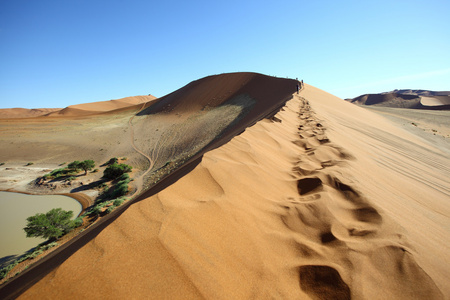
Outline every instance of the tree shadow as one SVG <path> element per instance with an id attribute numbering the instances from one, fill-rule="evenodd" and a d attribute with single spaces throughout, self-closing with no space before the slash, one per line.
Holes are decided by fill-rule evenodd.
<path id="1" fill-rule="evenodd" d="M 97 187 L 101 184 L 107 182 L 107 180 L 102 178 L 98 180 L 93 182 L 86 185 L 82 185 L 74 188 L 69 192 L 74 193 L 79 192 L 96 188 Z"/>

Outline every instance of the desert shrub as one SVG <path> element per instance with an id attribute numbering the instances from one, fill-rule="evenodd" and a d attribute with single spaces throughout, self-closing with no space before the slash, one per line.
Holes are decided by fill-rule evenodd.
<path id="1" fill-rule="evenodd" d="M 118 179 L 119 181 L 130 180 L 130 177 L 128 173 L 125 173 L 121 175 Z"/>
<path id="2" fill-rule="evenodd" d="M 126 195 L 128 192 L 128 185 L 129 181 L 121 181 L 115 185 L 113 190 L 110 194 L 110 198 L 117 198 Z"/>
<path id="3" fill-rule="evenodd" d="M 27 218 L 27 224 L 24 229 L 27 237 L 42 237 L 47 239 L 51 238 L 54 239 L 58 238 L 67 233 L 74 227 L 73 222 L 71 219 L 73 212 L 71 211 L 65 211 L 60 208 L 56 208 L 51 210 L 45 214 L 39 213 L 33 216 Z"/>
<path id="4" fill-rule="evenodd" d="M 73 227 L 75 228 L 80 227 L 83 223 L 83 219 L 80 215 L 80 217 L 78 217 L 74 220 L 73 221 Z"/>
<path id="5" fill-rule="evenodd" d="M 29 162 L 25 165 L 28 166 L 35 164 L 32 162 Z"/>
<path id="6" fill-rule="evenodd" d="M 93 170 L 92 173 L 96 173 L 100 170 L 98 169 L 97 168 Z"/>
<path id="7" fill-rule="evenodd" d="M 103 207 L 98 205 L 94 207 L 90 212 L 91 215 L 99 215 L 101 212 Z"/>
<path id="8" fill-rule="evenodd" d="M 58 245 L 58 243 L 56 242 L 53 242 L 49 243 L 41 247 L 40 249 L 44 250 L 44 251 L 54 247 Z"/>
<path id="9" fill-rule="evenodd" d="M 28 257 L 30 259 L 32 259 L 38 256 L 44 252 L 42 249 L 39 249 L 31 253 Z"/>
<path id="10" fill-rule="evenodd" d="M 66 179 L 68 181 L 72 181 L 76 179 L 76 177 L 75 176 L 71 176 Z"/>
<path id="11" fill-rule="evenodd" d="M 125 164 L 121 164 L 113 163 L 106 168 L 104 172 L 104 177 L 111 180 L 119 178 L 122 175 L 126 173 L 131 172 L 132 168 L 131 166 Z"/>
<path id="12" fill-rule="evenodd" d="M 118 206 L 122 205 L 122 204 L 124 201 L 124 199 L 120 198 L 116 199 L 115 199 L 113 203 L 115 205 L 113 206 Z"/>
<path id="13" fill-rule="evenodd" d="M 108 214 L 112 212 L 115 208 L 114 204 L 113 206 L 108 207 L 106 211 L 104 211 Z"/>
<path id="14" fill-rule="evenodd" d="M 93 207 L 93 209 L 88 213 L 92 215 L 97 215 L 101 214 L 101 213 L 103 209 L 108 203 L 107 202 L 103 202 L 101 203 L 100 203 Z"/>
<path id="15" fill-rule="evenodd" d="M 5 163 L 3 162 L 1 162 L 0 165 L 1 166 L 5 165 Z"/>
<path id="16" fill-rule="evenodd" d="M 67 168 L 62 168 L 56 169 L 47 174 L 46 174 L 42 177 L 46 180 L 53 179 L 59 179 L 67 176 L 71 176 L 76 174 L 77 172 L 77 170 L 69 169 L 71 168 L 65 167 Z"/>
<path id="17" fill-rule="evenodd" d="M 17 261 L 5 267 L 0 270 L 0 279 L 3 279 L 18 263 Z"/>

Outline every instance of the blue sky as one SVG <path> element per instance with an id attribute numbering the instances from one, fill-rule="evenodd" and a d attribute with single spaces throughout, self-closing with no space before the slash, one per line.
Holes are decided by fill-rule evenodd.
<path id="1" fill-rule="evenodd" d="M 303 79 L 308 83 L 342 98 L 354 97 L 364 93 L 373 93 L 405 88 L 439 90 L 450 90 L 450 0 L 312 1 L 135 1 L 64 0 L 58 1 L 0 0 L 0 108 L 23 107 L 27 108 L 62 107 L 74 104 L 122 98 L 127 96 L 152 94 L 160 97 L 204 76 L 228 72 L 249 71 L 277 76 Z"/>

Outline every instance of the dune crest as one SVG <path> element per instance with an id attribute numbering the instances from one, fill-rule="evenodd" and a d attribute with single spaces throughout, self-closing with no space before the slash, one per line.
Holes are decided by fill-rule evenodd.
<path id="1" fill-rule="evenodd" d="M 296 95 L 270 120 L 263 120 L 250 127 L 226 144 L 205 154 L 201 162 L 195 169 L 167 188 L 134 204 L 100 234 L 22 295 L 20 299 L 33 299 L 42 295 L 51 298 L 101 298 L 240 299 L 351 299 L 440 299 L 447 294 L 448 264 L 439 263 L 437 257 L 448 258 L 448 210 L 445 202 L 449 195 L 443 178 L 428 187 L 423 183 L 447 174 L 448 169 L 437 171 L 425 162 L 439 164 L 449 159 L 429 146 L 391 125 L 384 119 L 307 85 L 300 97 Z M 405 164 L 427 173 L 420 177 L 395 166 Z M 428 153 L 426 158 L 411 156 L 414 151 Z M 433 228 L 433 235 L 423 232 L 422 228 Z M 428 194 L 427 202 L 421 200 L 422 194 Z M 399 138 L 392 148 L 391 143 L 395 137 Z M 399 162 L 386 164 L 398 158 Z"/>

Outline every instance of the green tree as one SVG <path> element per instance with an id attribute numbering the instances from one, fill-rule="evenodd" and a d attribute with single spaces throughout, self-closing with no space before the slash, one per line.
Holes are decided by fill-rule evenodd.
<path id="1" fill-rule="evenodd" d="M 88 170 L 92 170 L 95 166 L 95 162 L 92 160 L 85 160 L 81 162 L 80 161 L 79 166 L 78 164 L 79 168 L 85 171 L 85 175 L 86 175 Z"/>
<path id="2" fill-rule="evenodd" d="M 44 214 L 43 213 L 39 213 L 33 216 L 27 217 L 27 224 L 24 230 L 26 233 L 27 237 L 42 237 L 46 239 L 56 239 L 67 233 L 74 228 L 75 224 L 71 219 L 73 215 L 73 211 L 65 211 L 60 208 L 55 208 Z"/>
<path id="3" fill-rule="evenodd" d="M 71 162 L 68 166 L 69 169 L 76 171 L 80 170 L 84 170 L 86 175 L 88 170 L 92 170 L 95 166 L 95 162 L 92 160 L 86 160 L 82 161 L 75 161 Z"/>

